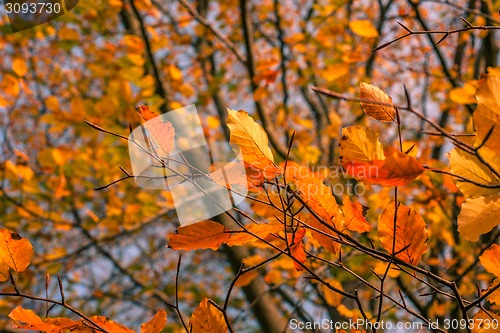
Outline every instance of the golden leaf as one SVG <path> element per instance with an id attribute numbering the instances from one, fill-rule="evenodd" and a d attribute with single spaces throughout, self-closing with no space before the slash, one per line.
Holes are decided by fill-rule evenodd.
<path id="1" fill-rule="evenodd" d="M 427 243 L 428 234 L 425 223 L 421 216 L 414 210 L 409 207 L 399 204 L 397 212 L 396 228 L 394 253 L 396 253 L 396 257 L 404 261 L 414 265 L 418 264 L 421 257 L 427 250 Z M 395 204 L 393 201 L 383 212 L 379 219 L 378 230 L 381 244 L 384 249 L 390 253 L 392 253 L 393 242 L 394 238 L 394 226 Z"/>
<path id="2" fill-rule="evenodd" d="M 342 129 L 342 136 L 339 145 L 339 158 L 342 165 L 352 161 L 361 162 L 369 162 L 373 160 L 381 160 L 385 159 L 382 145 L 378 140 L 378 136 L 376 132 L 368 128 L 359 126 L 350 126 Z"/>
<path id="3" fill-rule="evenodd" d="M 33 255 L 33 248 L 31 244 L 28 240 L 23 238 L 18 234 L 14 232 L 4 228 L 0 229 L 0 256 L 6 264 L 16 272 L 21 272 L 25 270 L 30 263 L 31 259 Z"/>
<path id="4" fill-rule="evenodd" d="M 396 111 L 392 104 L 392 98 L 379 88 L 364 82 L 360 82 L 360 99 L 373 100 L 373 103 L 367 102 L 361 102 L 361 106 L 367 115 L 377 120 L 385 122 L 390 122 L 395 121 L 396 117 Z"/>
<path id="5" fill-rule="evenodd" d="M 370 38 L 374 38 L 378 37 L 378 32 L 377 30 L 371 21 L 367 20 L 354 20 L 349 23 L 349 25 L 350 29 L 357 35 L 363 37 Z"/>
<path id="6" fill-rule="evenodd" d="M 485 270 L 491 273 L 497 277 L 500 277 L 500 245 L 496 244 L 492 244 L 479 258 L 480 262 L 483 266 Z"/>
<path id="7" fill-rule="evenodd" d="M 222 313 L 212 304 L 211 304 L 207 298 L 204 298 L 200 303 L 193 313 L 189 323 L 189 328 L 190 332 L 195 333 L 227 333 L 228 329 Z"/>
<path id="8" fill-rule="evenodd" d="M 478 105 L 473 115 L 474 124 L 477 130 L 476 145 L 483 143 L 486 139 L 484 146 L 490 149 L 500 155 L 500 76 L 486 75 L 479 81 L 477 92 L 476 90 L 476 97 Z"/>
<path id="9" fill-rule="evenodd" d="M 483 196 L 475 198 L 467 198 L 463 204 L 462 203 L 461 211 L 458 217 L 458 231 L 460 232 L 461 236 L 470 241 L 477 241 L 480 235 L 489 232 L 500 223 L 497 216 L 500 216 L 500 193 L 487 196 Z"/>
<path id="10" fill-rule="evenodd" d="M 167 316 L 165 311 L 161 309 L 159 309 L 152 319 L 151 319 L 147 322 L 141 325 L 141 333 L 160 333 L 166 324 L 167 320 L 166 316 Z"/>

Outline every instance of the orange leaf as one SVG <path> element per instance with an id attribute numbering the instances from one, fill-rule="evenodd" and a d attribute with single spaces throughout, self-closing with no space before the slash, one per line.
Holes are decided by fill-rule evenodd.
<path id="1" fill-rule="evenodd" d="M 363 206 L 359 203 L 355 203 L 351 202 L 349 196 L 344 196 L 342 210 L 345 218 L 344 223 L 345 228 L 352 231 L 356 231 L 361 233 L 365 232 L 370 231 L 372 227 L 367 221 L 363 213 Z"/>
<path id="2" fill-rule="evenodd" d="M 246 226 L 248 233 L 242 230 L 234 232 L 230 235 L 229 240 L 225 243 L 229 246 L 240 246 L 252 241 L 256 241 L 259 239 L 255 236 L 262 238 L 266 238 L 270 234 L 278 232 L 283 229 L 283 225 L 278 222 L 272 222 L 264 224 L 253 224 Z"/>
<path id="3" fill-rule="evenodd" d="M 421 216 L 414 210 L 401 204 L 398 207 L 396 225 L 396 237 L 394 251 L 397 258 L 414 265 L 418 263 L 421 257 L 427 250 L 427 241 L 428 235 L 425 223 Z M 395 204 L 393 201 L 383 212 L 379 219 L 378 225 L 378 229 L 381 245 L 388 252 L 392 253 L 393 242 L 394 238 L 394 226 Z"/>
<path id="4" fill-rule="evenodd" d="M 303 238 L 305 234 L 306 230 L 305 228 L 301 228 L 293 234 L 293 238 L 291 242 L 293 244 L 290 248 L 291 255 L 300 262 L 303 263 L 306 261 L 306 254 L 304 250 L 304 245 L 302 241 Z M 295 267 L 297 271 L 299 271 L 303 270 L 303 266 L 302 268 L 297 262 L 293 261 Z"/>
<path id="5" fill-rule="evenodd" d="M 343 167 L 348 175 L 359 180 L 372 184 L 387 186 L 402 186 L 406 185 L 416 178 L 425 170 L 415 157 L 399 152 L 394 153 L 384 160 L 374 160 L 370 162 L 352 162 L 346 163 Z"/>
<path id="6" fill-rule="evenodd" d="M 89 319 L 91 319 L 98 325 L 108 331 L 114 333 L 136 333 L 123 325 L 119 324 L 108 318 L 103 316 L 94 316 Z"/>
<path id="7" fill-rule="evenodd" d="M 159 116 L 155 113 L 146 105 L 140 105 L 135 109 L 143 120 L 145 122 Z"/>
<path id="8" fill-rule="evenodd" d="M 371 117 L 377 120 L 385 122 L 391 122 L 395 120 L 396 116 L 396 111 L 392 104 L 392 98 L 379 88 L 367 83 L 361 82 L 360 85 L 360 99 L 373 100 L 373 103 L 366 102 L 362 102 L 361 105 L 366 114 Z"/>
<path id="9" fill-rule="evenodd" d="M 27 239 L 23 239 L 20 235 L 14 232 L 4 228 L 0 229 L 0 256 L 7 265 L 11 268 L 17 272 L 21 272 L 25 270 L 30 263 L 31 259 L 33 255 L 33 247 Z"/>
<path id="10" fill-rule="evenodd" d="M 212 304 L 209 302 L 208 298 L 204 298 L 196 309 L 193 313 L 189 323 L 189 329 L 191 333 L 227 333 L 228 329 L 222 313 Z"/>
<path id="11" fill-rule="evenodd" d="M 15 321 L 12 327 L 17 328 L 31 330 L 36 330 L 49 333 L 62 333 L 62 329 L 52 324 L 44 323 L 42 319 L 31 310 L 24 309 L 19 306 L 13 309 L 9 315 L 9 317 Z"/>
<path id="12" fill-rule="evenodd" d="M 230 235 L 229 229 L 219 223 L 211 221 L 204 221 L 193 224 L 179 227 L 176 234 L 170 234 L 169 237 L 168 247 L 169 247 L 175 250 L 182 250 L 209 249 L 216 250 L 229 239 Z"/>
<path id="13" fill-rule="evenodd" d="M 493 274 L 498 277 L 500 277 L 500 245 L 496 244 L 492 244 L 479 258 L 479 259 L 486 271 Z"/>
<path id="14" fill-rule="evenodd" d="M 152 319 L 145 323 L 141 325 L 141 333 L 160 333 L 166 324 L 167 320 L 165 311 L 161 309 L 159 309 Z"/>

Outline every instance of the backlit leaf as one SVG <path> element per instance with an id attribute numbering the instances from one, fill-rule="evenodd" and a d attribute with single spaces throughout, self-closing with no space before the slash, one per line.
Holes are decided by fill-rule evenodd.
<path id="1" fill-rule="evenodd" d="M 21 272 L 25 270 L 30 263 L 31 259 L 33 255 L 33 248 L 29 241 L 23 238 L 18 234 L 14 232 L 4 228 L 0 229 L 0 256 L 7 265 L 12 269 L 17 272 Z"/>
<path id="2" fill-rule="evenodd" d="M 354 178 L 370 184 L 375 184 L 385 186 L 402 186 L 406 185 L 412 181 L 417 177 L 425 170 L 415 157 L 400 152 L 396 152 L 383 160 L 374 160 L 370 162 L 352 162 L 342 165 L 348 175 Z"/>
<path id="3" fill-rule="evenodd" d="M 399 204 L 397 214 L 394 252 L 397 258 L 414 265 L 418 264 L 422 255 L 427 251 L 427 241 L 428 235 L 425 223 L 421 216 L 412 208 Z M 383 212 L 379 219 L 378 226 L 378 230 L 381 244 L 384 249 L 392 254 L 394 235 L 394 226 L 395 204 L 393 201 Z"/>
<path id="4" fill-rule="evenodd" d="M 191 333 L 227 333 L 228 329 L 223 315 L 215 306 L 211 304 L 207 298 L 204 298 L 196 309 L 193 313 L 189 323 L 189 329 Z"/>
<path id="5" fill-rule="evenodd" d="M 163 309 L 159 309 L 152 319 L 151 319 L 147 322 L 141 325 L 141 333 L 160 333 L 166 324 L 167 320 L 166 313 Z"/>
<path id="6" fill-rule="evenodd" d="M 168 247 L 169 247 L 175 250 L 182 250 L 209 249 L 216 250 L 229 239 L 230 233 L 228 228 L 219 223 L 211 221 L 203 221 L 193 224 L 179 227 L 177 232 L 169 235 Z"/>
<path id="7" fill-rule="evenodd" d="M 368 128 L 359 126 L 350 126 L 342 129 L 342 136 L 339 145 L 339 158 L 342 165 L 352 161 L 361 162 L 369 162 L 373 160 L 382 160 L 385 158 L 382 145 L 378 140 L 378 136 L 376 132 Z"/>
<path id="8" fill-rule="evenodd" d="M 456 148 L 451 151 L 449 156 L 450 162 L 450 170 L 452 173 L 479 184 L 492 185 L 500 185 L 500 181 L 493 172 L 476 157 L 471 154 Z M 472 183 L 456 179 L 455 182 L 460 191 L 467 197 L 472 197 L 487 196 L 499 192 L 500 188 L 485 188 Z"/>
<path id="9" fill-rule="evenodd" d="M 480 235 L 489 232 L 500 223 L 498 219 L 500 215 L 500 193 L 487 196 L 483 196 L 475 198 L 467 198 L 462 205 L 460 213 L 458 217 L 458 231 L 460 232 L 461 236 L 470 241 L 477 241 Z"/>
<path id="10" fill-rule="evenodd" d="M 361 105 L 366 114 L 371 117 L 377 120 L 385 122 L 391 122 L 395 120 L 396 116 L 396 111 L 392 104 L 392 98 L 379 88 L 367 83 L 361 82 L 360 85 L 360 99 L 373 100 L 373 103 L 363 102 L 362 101 Z"/>
<path id="11" fill-rule="evenodd" d="M 372 227 L 367 221 L 363 214 L 363 206 L 359 203 L 354 203 L 350 200 L 349 196 L 345 195 L 343 201 L 342 211 L 344 215 L 344 227 L 349 230 L 363 233 L 364 232 L 370 231 Z"/>
<path id="12" fill-rule="evenodd" d="M 357 35 L 363 37 L 369 38 L 373 38 L 378 37 L 378 33 L 377 30 L 371 21 L 367 20 L 354 20 L 349 23 L 349 25 L 350 29 Z"/>
<path id="13" fill-rule="evenodd" d="M 486 250 L 484 252 L 479 258 L 480 262 L 487 272 L 494 274 L 496 277 L 500 277 L 500 245 L 496 244 L 493 244 Z"/>
<path id="14" fill-rule="evenodd" d="M 62 329 L 54 325 L 46 323 L 37 315 L 31 310 L 23 309 L 22 307 L 18 306 L 10 312 L 9 317 L 14 320 L 13 327 L 15 328 L 31 330 L 36 330 L 48 333 L 62 333 Z"/>
<path id="15" fill-rule="evenodd" d="M 476 90 L 476 97 L 478 105 L 473 114 L 474 125 L 477 131 L 476 142 L 476 146 L 484 142 L 489 132 L 493 129 L 484 145 L 486 147 L 498 154 L 500 154 L 500 76 L 486 75 L 479 81 L 477 92 Z"/>

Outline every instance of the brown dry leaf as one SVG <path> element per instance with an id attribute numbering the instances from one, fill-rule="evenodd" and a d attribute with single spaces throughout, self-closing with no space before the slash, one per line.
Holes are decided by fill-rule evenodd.
<path id="1" fill-rule="evenodd" d="M 383 148 L 382 144 L 378 140 L 378 134 L 374 131 L 368 128 L 360 126 L 350 126 L 342 129 L 342 136 L 339 145 L 339 158 L 342 165 L 351 162 L 369 162 L 373 160 L 381 160 L 385 159 Z"/>
<path id="2" fill-rule="evenodd" d="M 209 249 L 216 250 L 229 239 L 230 235 L 231 235 L 228 228 L 219 223 L 211 221 L 204 221 L 185 226 L 180 226 L 177 231 L 178 232 L 169 235 L 168 247 L 169 247 L 175 250 L 182 250 Z"/>
<path id="3" fill-rule="evenodd" d="M 477 91 L 476 92 L 476 97 L 478 105 L 473 114 L 474 125 L 477 131 L 476 140 L 476 146 L 477 146 L 484 142 L 489 132 L 493 129 L 487 140 L 483 145 L 500 155 L 500 76 L 490 75 L 485 75 L 479 82 Z"/>
<path id="4" fill-rule="evenodd" d="M 228 329 L 223 315 L 214 305 L 210 303 L 208 298 L 204 298 L 200 303 L 193 313 L 189 323 L 189 328 L 191 333 L 227 333 Z"/>
<path id="5" fill-rule="evenodd" d="M 344 227 L 349 230 L 356 231 L 361 233 L 371 231 L 372 227 L 367 221 L 363 213 L 363 206 L 359 203 L 354 203 L 350 200 L 349 196 L 345 195 L 343 201 L 342 211 L 344 215 Z"/>
<path id="6" fill-rule="evenodd" d="M 343 167 L 347 175 L 370 184 L 375 184 L 385 186 L 402 186 L 406 185 L 412 181 L 417 177 L 425 170 L 415 157 L 400 152 L 396 152 L 383 160 L 374 160 L 370 162 L 352 162 L 344 164 Z"/>
<path id="7" fill-rule="evenodd" d="M 458 231 L 460 232 L 461 236 L 470 241 L 477 241 L 480 235 L 489 232 L 500 223 L 497 216 L 500 216 L 500 193 L 487 196 L 483 196 L 475 198 L 467 198 L 462 205 L 460 213 L 458 217 Z"/>
<path id="8" fill-rule="evenodd" d="M 409 207 L 400 204 L 397 212 L 395 249 L 396 257 L 404 261 L 414 265 L 418 264 L 421 257 L 427 250 L 427 243 L 428 234 L 425 223 L 421 216 L 414 210 Z M 392 254 L 392 250 L 394 235 L 394 226 L 395 204 L 393 201 L 383 212 L 379 219 L 378 230 L 381 244 L 384 249 Z"/>
<path id="9" fill-rule="evenodd" d="M 167 321 L 167 316 L 165 311 L 161 309 L 159 309 L 152 319 L 151 319 L 147 322 L 141 325 L 141 333 L 160 333 L 165 326 Z"/>
<path id="10" fill-rule="evenodd" d="M 373 100 L 373 103 L 363 102 L 362 101 L 361 105 L 366 114 L 371 117 L 377 120 L 384 122 L 390 122 L 395 121 L 396 117 L 396 111 L 394 107 L 393 108 L 392 98 L 379 88 L 364 82 L 360 82 L 360 99 Z"/>
<path id="11" fill-rule="evenodd" d="M 486 250 L 484 252 L 479 258 L 480 261 L 486 271 L 495 275 L 496 277 L 500 277 L 500 245 L 496 244 L 493 244 Z"/>
<path id="12" fill-rule="evenodd" d="M 14 232 L 4 228 L 0 229 L 0 258 L 12 269 L 17 272 L 21 272 L 25 270 L 30 263 L 31 259 L 33 255 L 33 248 L 31 244 L 28 240 L 23 238 L 18 234 Z"/>

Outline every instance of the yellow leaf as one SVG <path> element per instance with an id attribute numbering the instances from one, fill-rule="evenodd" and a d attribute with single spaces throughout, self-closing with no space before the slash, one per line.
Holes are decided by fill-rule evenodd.
<path id="1" fill-rule="evenodd" d="M 375 184 L 385 186 L 402 186 L 406 185 L 412 181 L 417 177 L 425 170 L 415 157 L 399 152 L 395 152 L 387 158 L 383 160 L 374 160 L 370 162 L 358 162 L 354 161 L 343 165 L 346 174 L 354 178 L 370 184 Z"/>
<path id="2" fill-rule="evenodd" d="M 491 273 L 497 277 L 500 277 L 500 245 L 496 244 L 493 244 L 486 250 L 484 252 L 479 258 L 479 259 L 485 270 Z"/>
<path id="3" fill-rule="evenodd" d="M 204 298 L 200 303 L 193 313 L 189 323 L 189 331 L 192 333 L 227 333 L 228 329 L 222 313 L 212 304 L 211 304 L 207 298 Z"/>
<path id="4" fill-rule="evenodd" d="M 348 64 L 340 63 L 341 64 L 336 64 L 330 65 L 325 69 L 321 72 L 321 76 L 326 79 L 326 80 L 331 82 L 339 78 L 348 74 L 349 72 L 349 66 Z"/>
<path id="5" fill-rule="evenodd" d="M 396 111 L 394 107 L 393 108 L 392 98 L 379 88 L 367 83 L 361 82 L 360 85 L 360 98 L 373 101 L 373 103 L 366 102 L 362 102 L 361 105 L 366 114 L 371 117 L 377 120 L 385 122 L 390 122 L 395 121 L 396 115 Z"/>
<path id="6" fill-rule="evenodd" d="M 0 229 L 0 256 L 7 265 L 11 268 L 17 272 L 21 272 L 25 270 L 30 263 L 31 259 L 33 255 L 33 248 L 29 241 L 23 238 L 18 234 L 14 232 L 4 228 Z"/>
<path id="7" fill-rule="evenodd" d="M 450 170 L 452 173 L 477 183 L 487 185 L 500 185 L 500 181 L 493 172 L 476 157 L 462 150 L 456 148 L 451 151 L 449 156 L 450 162 Z M 455 182 L 460 191 L 467 197 L 474 197 L 485 196 L 497 193 L 500 188 L 487 188 L 476 185 L 472 183 L 456 179 Z"/>
<path id="8" fill-rule="evenodd" d="M 378 274 L 379 276 L 383 276 L 384 275 L 387 268 L 388 263 L 382 262 L 377 262 L 377 263 L 374 268 L 374 272 Z M 396 278 L 400 275 L 400 271 L 398 267 L 395 265 L 391 265 L 391 267 L 388 272 L 388 276 L 392 278 Z"/>
<path id="9" fill-rule="evenodd" d="M 272 162 L 274 162 L 274 158 L 271 150 L 268 145 L 268 137 L 262 126 L 255 122 L 255 120 L 249 116 L 247 112 L 241 110 L 239 111 L 228 109 L 227 125 L 230 130 L 230 143 L 237 145 L 240 149 L 244 160 L 248 162 L 246 157 L 257 158 L 262 158 L 264 157 L 268 159 Z"/>
<path id="10" fill-rule="evenodd" d="M 50 96 L 46 98 L 44 102 L 46 107 L 50 110 L 53 111 L 58 111 L 59 109 L 59 101 L 57 97 L 55 96 Z"/>
<path id="11" fill-rule="evenodd" d="M 166 324 L 167 320 L 165 311 L 161 309 L 159 309 L 152 319 L 145 323 L 141 325 L 141 333 L 160 333 Z"/>
<path id="12" fill-rule="evenodd" d="M 181 80 L 183 77 L 182 71 L 175 65 L 174 64 L 170 64 L 168 68 L 168 71 L 171 79 L 175 81 L 176 80 Z"/>
<path id="13" fill-rule="evenodd" d="M 500 216 L 500 193 L 487 196 L 483 196 L 475 198 L 467 198 L 463 204 L 462 203 L 461 211 L 458 217 L 458 231 L 460 232 L 461 236 L 470 241 L 477 241 L 480 235 L 489 232 L 500 223 L 497 216 Z"/>
<path id="14" fill-rule="evenodd" d="M 376 132 L 365 127 L 357 126 L 350 126 L 342 129 L 342 136 L 339 145 L 339 157 L 341 165 L 352 161 L 363 162 L 369 162 L 373 160 L 381 160 L 385 159 L 382 145 L 378 140 L 378 136 Z"/>
<path id="15" fill-rule="evenodd" d="M 361 233 L 365 232 L 370 231 L 372 227 L 367 221 L 363 214 L 363 206 L 359 203 L 352 203 L 348 195 L 344 196 L 342 209 L 344 216 L 344 224 L 345 228 L 352 231 L 356 231 Z"/>
<path id="16" fill-rule="evenodd" d="M 169 237 L 168 247 L 169 247 L 175 250 L 180 250 L 209 249 L 216 250 L 229 239 L 230 235 L 229 229 L 219 223 L 211 221 L 204 221 L 193 224 L 179 227 L 176 234 L 170 234 Z"/>
<path id="17" fill-rule="evenodd" d="M 473 114 L 474 125 L 477 131 L 476 140 L 476 146 L 477 146 L 484 142 L 488 134 L 490 134 L 485 143 L 484 146 L 490 149 L 495 153 L 500 154 L 500 76 L 486 75 L 479 81 L 478 88 L 476 92 L 476 97 L 478 105 Z"/>
<path id="18" fill-rule="evenodd" d="M 464 83 L 463 87 L 459 87 L 453 88 L 450 92 L 450 98 L 453 102 L 464 105 L 467 104 L 472 104 L 477 102 L 475 96 L 477 85 L 477 80 L 472 80 Z"/>
<path id="19" fill-rule="evenodd" d="M 357 35 L 363 37 L 370 38 L 374 38 L 378 37 L 378 32 L 377 30 L 371 21 L 367 20 L 354 20 L 349 23 L 349 26 L 352 31 Z"/>
<path id="20" fill-rule="evenodd" d="M 497 289 L 486 298 L 490 303 L 494 303 L 500 305 L 500 289 L 497 288 Z M 500 278 L 498 278 L 494 280 L 490 288 L 489 289 L 495 288 L 499 283 L 500 285 Z"/>
<path id="21" fill-rule="evenodd" d="M 329 306 L 336 307 L 340 305 L 343 298 L 343 296 L 327 287 L 325 284 L 321 284 L 321 288 L 325 299 Z M 326 282 L 335 288 L 340 289 L 338 290 L 343 290 L 341 283 L 337 280 L 329 278 L 328 278 L 324 280 Z"/>
<path id="22" fill-rule="evenodd" d="M 396 229 L 396 238 L 394 250 L 396 257 L 406 262 L 414 265 L 418 264 L 421 257 L 427 250 L 427 243 L 428 234 L 425 223 L 421 216 L 414 210 L 409 207 L 399 204 L 397 212 Z M 382 213 L 379 219 L 378 226 L 378 230 L 381 244 L 384 249 L 392 254 L 394 235 L 394 226 L 395 204 L 393 201 Z"/>
<path id="23" fill-rule="evenodd" d="M 14 58 L 12 62 L 12 68 L 14 72 L 15 73 L 20 77 L 22 77 L 27 73 L 28 67 L 26 63 L 26 61 L 21 58 Z"/>

